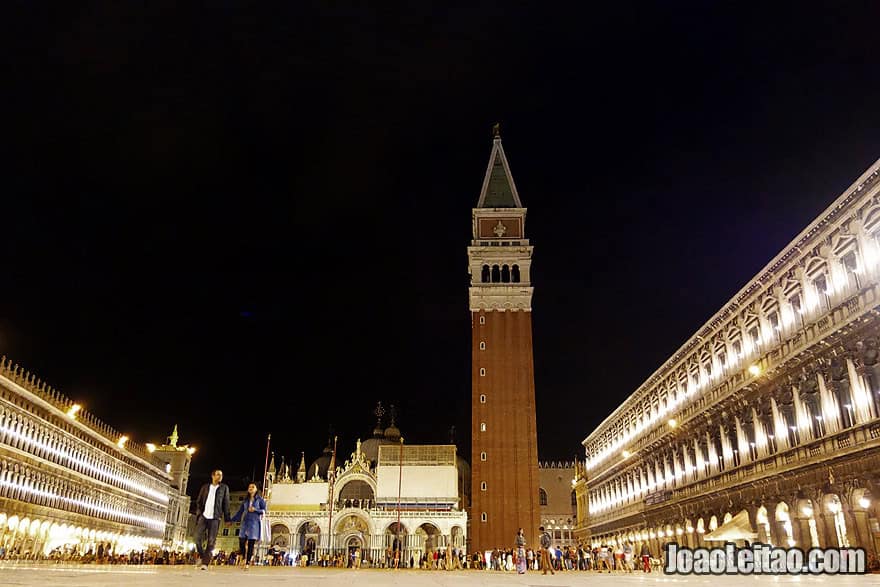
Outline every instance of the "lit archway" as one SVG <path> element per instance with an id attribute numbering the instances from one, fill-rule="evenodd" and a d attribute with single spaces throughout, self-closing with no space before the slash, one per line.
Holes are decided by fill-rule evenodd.
<path id="1" fill-rule="evenodd" d="M 792 523 L 788 505 L 784 502 L 777 503 L 775 514 L 775 520 L 778 526 L 782 531 L 787 546 L 791 547 L 795 546 Z"/>
<path id="2" fill-rule="evenodd" d="M 842 504 L 838 495 L 834 494 L 826 494 L 823 498 L 823 506 L 826 512 L 832 515 L 835 534 L 835 538 L 837 542 L 835 546 L 846 548 L 850 546 L 847 534 L 847 529 L 845 517 Z"/>

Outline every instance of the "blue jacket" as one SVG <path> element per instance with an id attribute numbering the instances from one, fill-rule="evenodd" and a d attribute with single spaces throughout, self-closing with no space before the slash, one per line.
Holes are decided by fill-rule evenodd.
<path id="1" fill-rule="evenodd" d="M 242 519 L 242 515 L 244 515 L 239 533 L 239 537 L 249 539 L 260 540 L 261 536 L 261 518 L 266 510 L 266 504 L 264 499 L 258 495 L 253 500 L 254 512 L 247 512 L 248 508 L 251 504 L 249 496 L 245 498 L 237 512 L 231 519 L 232 522 L 237 522 Z"/>

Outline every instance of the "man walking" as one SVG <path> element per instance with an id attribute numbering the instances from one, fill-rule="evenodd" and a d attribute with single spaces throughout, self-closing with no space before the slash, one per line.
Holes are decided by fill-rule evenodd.
<path id="1" fill-rule="evenodd" d="M 541 556 L 541 561 L 543 569 L 543 575 L 546 575 L 548 568 L 553 576 L 555 572 L 553 568 L 553 557 L 551 553 L 551 544 L 552 540 L 550 535 L 543 526 L 539 526 L 539 531 L 541 532 L 540 539 L 540 543 L 542 551 Z"/>
<path id="2" fill-rule="evenodd" d="M 196 547 L 201 559 L 201 570 L 206 570 L 212 559 L 214 547 L 222 516 L 223 521 L 230 521 L 229 502 L 229 490 L 227 485 L 222 483 L 223 472 L 219 469 L 214 469 L 211 474 L 211 483 L 202 486 L 197 499 L 197 522 L 195 536 Z M 202 541 L 206 541 L 204 547 Z"/>

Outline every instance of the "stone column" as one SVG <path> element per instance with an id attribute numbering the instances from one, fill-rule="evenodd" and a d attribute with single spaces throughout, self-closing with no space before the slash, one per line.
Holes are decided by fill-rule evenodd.
<path id="1" fill-rule="evenodd" d="M 805 530 L 807 534 L 804 534 L 800 512 L 796 511 L 797 505 L 789 508 L 790 521 L 792 526 L 792 537 L 795 542 L 795 546 L 800 548 L 806 550 L 811 546 L 808 526 Z M 795 505 L 798 500 L 794 500 Z"/>
<path id="2" fill-rule="evenodd" d="M 781 522 L 776 519 L 776 509 L 778 504 L 777 500 L 774 499 L 763 504 L 767 511 L 767 518 L 770 531 L 769 541 L 775 546 L 780 546 L 787 547 L 786 538 L 784 531 L 780 526 Z"/>
<path id="3" fill-rule="evenodd" d="M 752 531 L 756 533 L 759 541 L 762 539 L 762 535 L 765 532 L 759 530 L 757 522 L 757 513 L 758 507 L 752 503 L 745 504 L 746 511 L 747 509 L 750 526 Z M 738 507 L 730 511 L 735 517 L 737 511 L 739 511 Z"/>
<path id="4" fill-rule="evenodd" d="M 817 526 L 824 530 L 824 536 L 820 530 L 820 541 L 822 547 L 839 547 L 840 545 L 837 538 L 837 534 L 834 522 L 834 516 L 832 513 L 824 511 L 824 504 L 821 504 L 822 510 L 817 519 Z"/>
<path id="5" fill-rule="evenodd" d="M 862 510 L 856 510 L 851 513 L 854 520 L 854 525 L 858 538 L 851 546 L 863 547 L 868 554 L 878 555 L 875 542 L 870 531 L 869 520 L 869 512 Z"/>
<path id="6" fill-rule="evenodd" d="M 849 546 L 862 546 L 867 548 L 864 540 L 858 527 L 854 515 L 853 507 L 846 501 L 841 503 L 841 507 L 844 517 L 846 528 L 846 536 Z"/>

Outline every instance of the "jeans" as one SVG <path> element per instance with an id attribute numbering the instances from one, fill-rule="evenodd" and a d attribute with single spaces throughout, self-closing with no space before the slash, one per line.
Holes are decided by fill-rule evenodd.
<path id="1" fill-rule="evenodd" d="M 202 564 L 206 565 L 210 564 L 213 556 L 213 552 L 220 524 L 220 520 L 216 519 L 207 519 L 200 515 L 197 522 L 195 535 L 195 539 L 197 550 L 202 560 Z M 202 543 L 206 538 L 207 543 L 203 549 Z"/>

